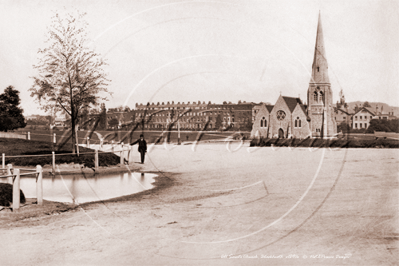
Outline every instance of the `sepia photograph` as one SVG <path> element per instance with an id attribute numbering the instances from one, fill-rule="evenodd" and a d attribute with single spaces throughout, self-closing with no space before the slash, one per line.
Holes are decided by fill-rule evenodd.
<path id="1" fill-rule="evenodd" d="M 347 265 L 399 265 L 399 1 L 385 0 L 116 0 L 79 1 L 73 0 L 0 0 L 0 237 L 0 265 Z"/>

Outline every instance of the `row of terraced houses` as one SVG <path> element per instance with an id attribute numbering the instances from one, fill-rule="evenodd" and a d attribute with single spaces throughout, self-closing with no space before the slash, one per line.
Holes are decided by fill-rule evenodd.
<path id="1" fill-rule="evenodd" d="M 251 130 L 253 117 L 252 112 L 255 103 L 240 102 L 236 103 L 226 102 L 220 104 L 201 102 L 173 102 L 162 102 L 142 104 L 136 104 L 135 110 L 131 112 L 131 119 L 121 121 L 120 125 L 122 126 L 132 121 L 139 123 L 144 120 L 144 129 L 172 129 L 203 130 L 203 129 L 212 130 L 225 129 L 230 128 L 240 130 Z M 112 115 L 106 119 L 112 119 Z"/>
<path id="2" fill-rule="evenodd" d="M 181 130 L 204 130 L 205 124 L 208 123 L 206 130 L 216 130 L 227 129 L 247 131 L 251 131 L 255 122 L 264 123 L 264 121 L 255 121 L 256 116 L 262 106 L 274 107 L 265 103 L 241 102 L 236 103 L 226 102 L 219 104 L 208 102 L 172 102 L 163 102 L 142 104 L 137 104 L 133 110 L 128 109 L 122 110 L 119 108 L 109 108 L 106 113 L 106 129 L 119 129 L 132 124 L 144 122 L 141 126 L 148 130 L 154 130 L 177 129 L 179 126 Z M 386 120 L 399 119 L 392 111 L 385 113 L 377 108 L 373 109 L 365 107 L 360 108 L 356 111 L 346 109 L 348 108 L 339 107 L 334 109 L 334 119 L 338 125 L 344 121 L 354 129 L 365 129 L 369 126 L 372 119 L 382 119 Z M 55 120 L 55 126 L 62 127 L 66 126 L 67 117 L 59 116 Z M 28 116 L 27 120 L 47 119 L 50 120 L 49 116 L 37 116 Z M 114 119 L 118 122 L 116 126 L 111 126 L 110 121 Z M 97 118 L 99 114 L 91 114 L 88 118 Z"/>

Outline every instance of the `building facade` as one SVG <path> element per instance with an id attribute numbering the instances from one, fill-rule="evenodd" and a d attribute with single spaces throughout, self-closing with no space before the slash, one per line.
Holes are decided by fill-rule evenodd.
<path id="1" fill-rule="evenodd" d="M 375 119 L 375 114 L 367 108 L 363 107 L 355 113 L 353 114 L 352 127 L 354 129 L 367 129 L 367 128 L 370 124 L 371 119 Z"/>
<path id="2" fill-rule="evenodd" d="M 199 101 L 195 102 L 181 103 L 169 102 L 140 104 L 136 103 L 135 110 L 135 123 L 141 123 L 144 129 L 157 130 L 173 129 L 192 130 L 224 130 L 228 129 L 239 130 L 251 130 L 252 126 L 252 109 L 254 103 L 239 102 L 238 104 L 225 102 L 222 104 L 208 103 Z"/>

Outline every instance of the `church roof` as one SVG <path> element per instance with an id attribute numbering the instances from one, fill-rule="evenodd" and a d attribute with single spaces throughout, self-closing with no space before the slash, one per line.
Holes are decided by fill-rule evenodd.
<path id="1" fill-rule="evenodd" d="M 305 107 L 305 105 L 301 103 L 300 106 L 305 115 L 306 115 L 307 121 L 311 121 L 311 118 L 309 116 L 306 111 L 307 107 L 306 105 Z"/>
<path id="2" fill-rule="evenodd" d="M 300 104 L 300 106 L 304 113 L 306 114 L 306 107 L 302 104 Z"/>
<path id="3" fill-rule="evenodd" d="M 290 97 L 286 97 L 284 96 L 282 97 L 290 110 L 291 114 L 292 113 L 298 103 L 302 105 L 302 100 L 301 102 L 300 98 Z"/>
<path id="4" fill-rule="evenodd" d="M 266 107 L 269 113 L 271 112 L 274 107 L 274 105 L 266 105 Z"/>

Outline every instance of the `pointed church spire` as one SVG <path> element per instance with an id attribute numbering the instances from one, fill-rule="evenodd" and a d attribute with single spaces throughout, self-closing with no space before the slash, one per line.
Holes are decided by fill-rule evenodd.
<path id="1" fill-rule="evenodd" d="M 323 33 L 321 21 L 321 16 L 319 11 L 317 32 L 315 48 L 313 64 L 312 65 L 312 75 L 310 83 L 330 83 L 328 75 L 328 66 L 325 52 L 324 43 Z"/>

